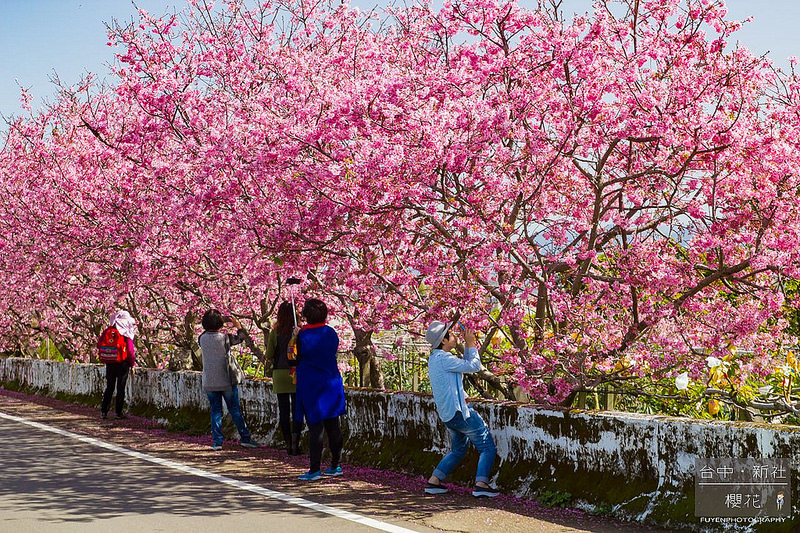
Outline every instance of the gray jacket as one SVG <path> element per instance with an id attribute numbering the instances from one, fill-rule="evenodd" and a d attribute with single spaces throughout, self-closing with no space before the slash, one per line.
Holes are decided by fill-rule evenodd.
<path id="1" fill-rule="evenodd" d="M 202 351 L 203 368 L 202 379 L 203 392 L 229 392 L 232 388 L 228 368 L 228 351 L 231 346 L 241 343 L 245 337 L 245 330 L 239 329 L 236 334 L 227 334 L 216 331 L 205 331 L 199 336 L 198 341 Z M 226 347 L 226 336 L 229 343 Z"/>

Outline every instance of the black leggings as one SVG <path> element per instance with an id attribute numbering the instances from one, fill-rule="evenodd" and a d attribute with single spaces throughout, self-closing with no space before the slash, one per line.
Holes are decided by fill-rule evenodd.
<path id="1" fill-rule="evenodd" d="M 327 435 L 332 457 L 330 468 L 336 468 L 340 461 L 343 442 L 338 416 L 313 425 L 309 425 L 310 471 L 315 472 L 320 470 L 323 445 L 323 429 Z"/>
<path id="2" fill-rule="evenodd" d="M 277 393 L 279 412 L 279 426 L 283 435 L 286 440 L 290 438 L 291 433 L 300 433 L 303 427 L 303 423 L 296 420 L 292 423 L 291 419 L 295 406 L 295 393 Z"/>
<path id="3" fill-rule="evenodd" d="M 125 388 L 130 367 L 129 362 L 122 362 L 120 363 L 110 363 L 106 364 L 106 388 L 104 392 L 101 408 L 102 413 L 108 413 L 110 406 L 113 393 L 116 387 L 116 397 L 115 408 L 117 416 L 123 414 L 123 408 L 125 396 Z"/>

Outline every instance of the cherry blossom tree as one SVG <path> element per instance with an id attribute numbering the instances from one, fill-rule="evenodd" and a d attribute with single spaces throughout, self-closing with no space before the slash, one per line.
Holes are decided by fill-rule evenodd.
<path id="1" fill-rule="evenodd" d="M 119 49 L 112 80 L 99 87 L 90 80 L 62 89 L 54 106 L 10 124 L 0 156 L 2 246 L 0 304 L 7 348 L 21 351 L 38 335 L 50 335 L 77 357 L 86 354 L 107 310 L 116 305 L 128 306 L 140 321 L 149 364 L 164 365 L 166 347 L 175 368 L 197 366 L 196 319 L 211 304 L 249 319 L 265 335 L 288 276 L 303 275 L 305 294 L 324 297 L 352 329 L 352 348 L 380 386 L 371 334 L 394 327 L 421 334 L 429 320 L 446 318 L 459 309 L 464 323 L 483 331 L 481 353 L 486 366 L 475 386 L 514 399 L 517 386 L 536 399 L 572 405 L 578 393 L 602 389 L 672 395 L 676 376 L 690 381 L 699 393 L 772 412 L 797 410 L 796 397 L 757 389 L 796 340 L 787 332 L 785 282 L 797 277 L 797 76 L 780 72 L 733 41 L 740 23 L 728 20 L 723 2 L 710 0 L 625 0 L 597 3 L 592 13 L 566 19 L 557 2 L 541 2 L 529 9 L 515 2 L 480 0 L 449 1 L 438 11 L 427 3 L 366 14 L 342 4 L 283 1 L 253 5 L 232 0 L 215 7 L 191 1 L 181 13 L 110 26 L 110 43 Z"/>

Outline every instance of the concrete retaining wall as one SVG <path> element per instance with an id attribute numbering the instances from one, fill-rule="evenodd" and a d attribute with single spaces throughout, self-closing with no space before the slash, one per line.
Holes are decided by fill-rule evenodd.
<path id="1" fill-rule="evenodd" d="M 800 427 L 748 423 L 707 421 L 618 413 L 559 410 L 511 403 L 474 401 L 474 405 L 493 432 L 498 448 L 495 483 L 504 491 L 527 497 L 570 494 L 573 502 L 613 510 L 617 514 L 670 527 L 687 527 L 700 531 L 715 530 L 694 518 L 694 462 L 697 457 L 792 458 L 793 502 L 797 502 L 798 454 L 800 447 Z M 438 418 L 430 395 L 347 389 L 348 413 L 344 419 L 345 461 L 428 476 L 449 444 L 446 429 Z M 105 383 L 103 366 L 11 358 L 0 360 L 0 386 L 99 403 Z M 199 373 L 140 369 L 128 383 L 127 396 L 131 412 L 166 418 L 177 412 L 194 412 L 207 419 L 208 403 L 202 392 Z M 277 402 L 269 381 L 248 381 L 240 387 L 243 411 L 255 435 L 277 447 L 281 438 L 276 430 Z M 789 522 L 751 527 L 738 526 L 738 531 L 799 531 L 800 519 Z M 473 453 L 455 473 L 454 482 L 469 483 L 474 473 L 477 455 Z M 796 504 L 793 515 L 800 515 Z"/>

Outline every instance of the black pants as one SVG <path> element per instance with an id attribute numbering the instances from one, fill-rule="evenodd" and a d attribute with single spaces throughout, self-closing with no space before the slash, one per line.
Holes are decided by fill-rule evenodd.
<path id="1" fill-rule="evenodd" d="M 330 468 L 336 468 L 340 461 L 343 442 L 338 416 L 313 425 L 309 425 L 309 441 L 310 471 L 315 472 L 320 470 L 323 445 L 323 430 L 327 434 L 332 458 Z"/>
<path id="2" fill-rule="evenodd" d="M 277 393 L 279 413 L 279 426 L 285 439 L 290 443 L 291 433 L 301 433 L 303 426 L 303 421 L 291 420 L 295 406 L 295 393 Z"/>
<path id="3" fill-rule="evenodd" d="M 106 379 L 107 383 L 102 402 L 101 409 L 102 413 L 108 413 L 113 393 L 116 385 L 116 395 L 115 410 L 117 415 L 121 415 L 123 411 L 125 388 L 130 367 L 129 363 L 126 361 L 119 363 L 110 363 L 106 364 Z"/>

